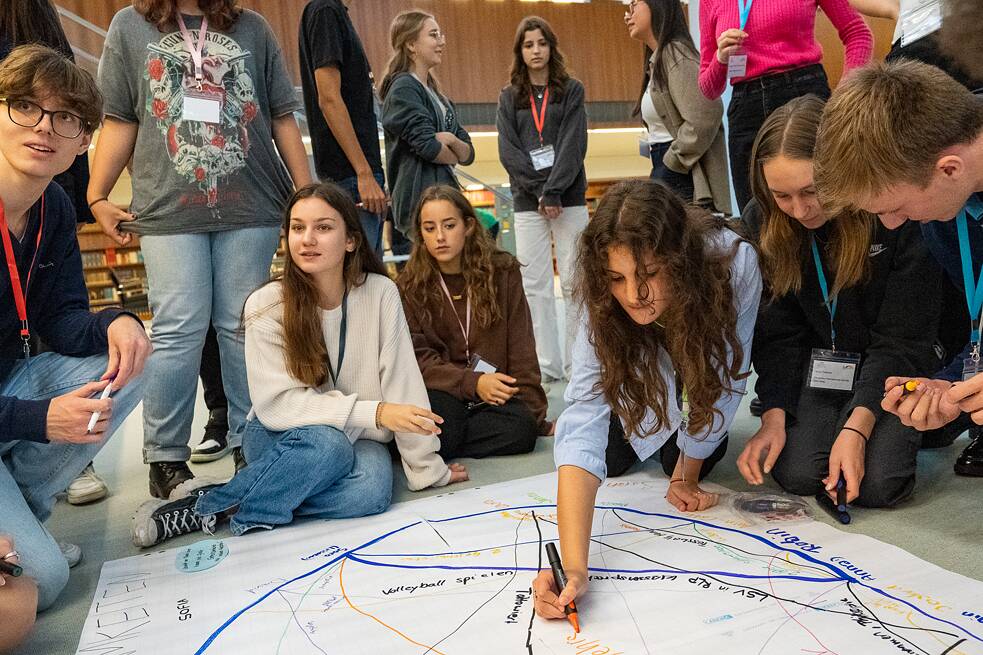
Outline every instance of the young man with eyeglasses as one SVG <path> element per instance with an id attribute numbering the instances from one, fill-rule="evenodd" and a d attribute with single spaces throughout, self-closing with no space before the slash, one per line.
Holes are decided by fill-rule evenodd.
<path id="1" fill-rule="evenodd" d="M 90 313 L 75 227 L 75 212 L 66 194 L 51 178 L 69 167 L 77 155 L 86 151 L 101 117 L 101 94 L 90 76 L 55 51 L 35 44 L 16 48 L 0 65 L 0 228 L 5 266 L 0 269 L 0 529 L 18 553 L 0 552 L 0 559 L 18 559 L 24 576 L 4 579 L 0 589 L 0 652 L 5 652 L 29 630 L 36 612 L 51 605 L 67 582 L 69 566 L 59 545 L 41 523 L 50 515 L 55 498 L 83 469 L 141 399 L 139 377 L 151 346 L 140 319 L 116 308 Z M 41 354 L 32 354 L 32 343 L 37 337 L 51 349 Z M 111 398 L 103 393 L 111 383 Z"/>

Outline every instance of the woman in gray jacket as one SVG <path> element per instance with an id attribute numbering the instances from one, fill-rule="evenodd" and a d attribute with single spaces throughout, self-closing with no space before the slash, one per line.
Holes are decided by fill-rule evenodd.
<path id="1" fill-rule="evenodd" d="M 456 164 L 468 165 L 474 160 L 474 151 L 469 135 L 459 123 L 454 106 L 441 92 L 432 70 L 441 63 L 445 44 L 444 34 L 432 15 L 416 10 L 400 13 L 393 21 L 390 31 L 390 39 L 393 52 L 379 91 L 383 99 L 382 116 L 387 157 L 387 176 L 391 190 L 394 225 L 403 236 L 412 239 L 412 215 L 419 197 L 427 187 L 439 184 L 458 185 L 453 168 Z"/>
<path id="2" fill-rule="evenodd" d="M 724 135 L 722 124 L 723 106 L 720 99 L 709 100 L 701 93 L 697 81 L 699 70 L 699 53 L 688 30 L 679 0 L 636 0 L 629 5 L 624 17 L 630 36 L 646 45 L 646 67 L 640 100 L 635 113 L 640 113 L 647 128 L 646 140 L 653 165 L 651 177 L 665 184 L 683 199 L 725 214 L 731 214 L 730 191 Z"/>

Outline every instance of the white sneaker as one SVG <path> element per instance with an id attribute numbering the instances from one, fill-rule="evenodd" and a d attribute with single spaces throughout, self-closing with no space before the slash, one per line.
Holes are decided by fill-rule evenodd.
<path id="1" fill-rule="evenodd" d="M 63 555 L 68 563 L 69 569 L 74 567 L 82 560 L 82 550 L 78 545 L 59 541 L 58 545 Z"/>
<path id="2" fill-rule="evenodd" d="M 101 499 L 107 496 L 108 492 L 108 488 L 105 483 L 95 472 L 92 464 L 90 463 L 75 480 L 71 483 L 67 489 L 67 499 L 70 504 L 79 505 L 90 503 Z"/>

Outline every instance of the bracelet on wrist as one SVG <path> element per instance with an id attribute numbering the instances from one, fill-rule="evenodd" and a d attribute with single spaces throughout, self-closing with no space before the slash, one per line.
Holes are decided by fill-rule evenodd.
<path id="1" fill-rule="evenodd" d="M 96 199 L 88 203 L 88 208 L 91 210 L 93 206 L 99 203 L 104 201 L 108 201 L 108 197 L 104 196 Z"/>
<path id="2" fill-rule="evenodd" d="M 676 482 L 683 482 L 686 480 L 683 478 L 674 478 L 669 481 L 669 485 L 670 485 Z"/>
<path id="3" fill-rule="evenodd" d="M 375 414 L 375 426 L 377 430 L 382 428 L 380 423 L 382 410 L 385 403 L 383 402 L 378 402 Z"/>
<path id="4" fill-rule="evenodd" d="M 842 430 L 846 430 L 854 432 L 859 435 L 863 438 L 865 443 L 869 440 L 869 436 L 865 434 L 858 429 L 847 426 L 843 426 Z"/>

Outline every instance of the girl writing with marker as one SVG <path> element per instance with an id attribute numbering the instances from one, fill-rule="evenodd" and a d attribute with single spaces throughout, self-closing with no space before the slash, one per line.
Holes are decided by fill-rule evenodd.
<path id="1" fill-rule="evenodd" d="M 533 450 L 537 436 L 552 433 L 552 426 L 546 419 L 547 401 L 541 385 L 529 308 L 523 291 L 519 265 L 515 257 L 498 249 L 475 215 L 473 207 L 460 191 L 450 186 L 434 186 L 424 191 L 414 217 L 414 227 L 420 237 L 398 281 L 418 363 L 428 392 L 431 408 L 442 417 L 439 453 L 444 457 L 479 457 L 524 453 Z"/>
<path id="2" fill-rule="evenodd" d="M 915 484 L 916 456 L 922 435 L 880 408 L 885 378 L 900 371 L 909 376 L 925 375 L 937 369 L 940 362 L 934 348 L 939 311 L 940 271 L 925 248 L 917 225 L 910 222 L 895 230 L 886 229 L 874 215 L 860 212 L 829 215 L 816 198 L 812 160 L 824 102 L 815 96 L 803 96 L 770 114 L 754 145 L 752 180 L 755 195 L 743 218 L 749 232 L 757 235 L 769 298 L 762 308 L 755 332 L 752 362 L 757 373 L 756 392 L 762 403 L 761 427 L 738 458 L 739 471 L 750 484 L 758 485 L 769 472 L 786 491 L 804 496 L 825 490 L 833 497 L 840 478 L 845 480 L 848 501 L 875 508 L 893 505 L 908 497 Z"/>
<path id="3" fill-rule="evenodd" d="M 698 483 L 724 454 L 729 429 L 745 387 L 761 285 L 755 250 L 717 219 L 697 208 L 687 209 L 673 192 L 650 180 L 635 180 L 616 184 L 603 197 L 579 244 L 576 292 L 586 308 L 586 321 L 580 328 L 574 348 L 573 373 L 564 398 L 570 404 L 557 421 L 555 455 L 559 478 L 557 499 L 560 542 L 568 584 L 558 590 L 551 571 L 542 571 L 534 582 L 537 613 L 548 618 L 563 618 L 563 608 L 585 590 L 594 503 L 599 484 L 608 475 L 621 475 L 634 463 L 659 453 L 663 469 L 669 477 L 667 500 L 681 511 L 702 511 L 717 503 L 717 495 L 703 491 Z"/>
<path id="4" fill-rule="evenodd" d="M 138 547 L 153 546 L 167 538 L 202 528 L 212 531 L 218 519 L 230 517 L 233 534 L 290 523 L 295 516 L 346 518 L 378 513 L 388 508 L 392 489 L 392 466 L 386 443 L 395 439 L 410 490 L 416 490 L 468 479 L 464 466 L 446 463 L 438 454 L 441 417 L 430 411 L 425 387 L 417 365 L 398 292 L 366 241 L 353 201 L 334 184 L 325 183 L 301 188 L 287 204 L 284 221 L 288 250 L 283 276 L 254 291 L 243 309 L 248 382 L 253 404 L 243 438 L 247 466 L 228 483 L 216 487 L 178 488 L 169 503 L 146 503 L 135 519 L 133 538 Z"/>

